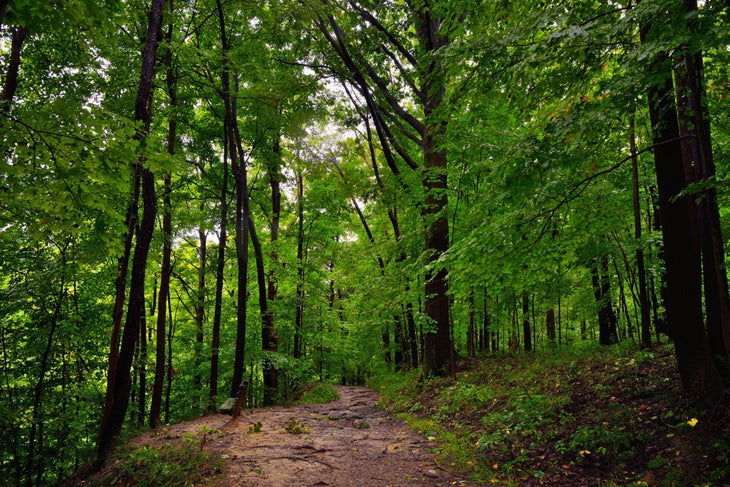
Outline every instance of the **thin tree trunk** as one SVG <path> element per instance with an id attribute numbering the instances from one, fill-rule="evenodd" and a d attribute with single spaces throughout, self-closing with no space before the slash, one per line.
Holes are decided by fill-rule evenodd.
<path id="1" fill-rule="evenodd" d="M 474 294 L 474 290 L 471 286 L 469 296 L 469 318 L 467 334 L 467 355 L 471 358 L 476 356 L 477 341 L 475 324 L 476 316 Z"/>
<path id="2" fill-rule="evenodd" d="M 157 206 L 154 175 L 150 170 L 144 167 L 144 159 L 140 158 L 137 165 L 141 170 L 141 188 L 144 207 L 133 257 L 128 308 L 113 384 L 114 392 L 108 410 L 104 411 L 97 441 L 97 453 L 98 465 L 109 456 L 115 445 L 122 426 L 128 405 L 131 388 L 130 372 L 144 306 L 144 280 L 148 253 L 154 229 Z M 151 116 L 152 83 L 160 32 L 164 0 L 152 0 L 148 24 L 146 45 L 143 53 L 140 81 L 135 102 L 135 120 L 143 123 L 144 129 L 136 135 L 143 142 L 149 131 Z"/>
<path id="3" fill-rule="evenodd" d="M 164 177 L 163 218 L 163 251 L 160 275 L 160 284 L 158 300 L 158 308 L 156 325 L 156 348 L 155 373 L 150 408 L 150 427 L 155 428 L 160 427 L 160 418 L 162 399 L 162 395 L 165 377 L 165 366 L 166 356 L 165 349 L 167 306 L 169 298 L 170 280 L 172 268 L 171 263 L 172 239 L 171 204 L 170 198 L 171 188 L 171 179 L 169 173 Z"/>
<path id="4" fill-rule="evenodd" d="M 167 327 L 168 331 L 167 341 L 168 353 L 167 352 L 168 360 L 166 370 L 167 380 L 165 394 L 165 408 L 164 423 L 168 425 L 170 418 L 170 401 L 173 376 L 172 349 L 172 345 L 174 334 L 174 325 L 172 317 L 171 300 L 170 294 L 168 294 L 168 318 L 169 326 Z"/>
<path id="5" fill-rule="evenodd" d="M 48 362 L 53 346 L 55 333 L 61 314 L 62 303 L 66 292 L 65 280 L 62 276 L 58 298 L 50 317 L 50 328 L 44 349 L 41 356 L 39 376 L 34 386 L 32 415 L 28 441 L 28 456 L 25 475 L 26 479 L 26 486 L 31 487 L 33 484 L 33 472 L 39 468 L 42 458 L 36 463 L 36 453 L 41 450 L 42 440 L 41 400 L 45 378 L 48 371 Z M 65 252 L 61 248 L 61 256 L 63 260 L 64 267 L 66 263 Z M 37 449 L 35 444 L 37 431 L 39 447 Z"/>
<path id="6" fill-rule="evenodd" d="M 632 196 L 634 219 L 634 237 L 636 241 L 636 247 L 635 254 L 638 278 L 639 296 L 639 305 L 641 316 L 640 331 L 641 329 L 641 346 L 644 350 L 652 347 L 651 332 L 651 324 L 645 266 L 643 250 L 641 240 L 642 235 L 641 214 L 639 186 L 638 160 L 636 143 L 635 120 L 635 112 L 630 115 L 629 138 L 632 166 Z"/>
<path id="7" fill-rule="evenodd" d="M 236 345 L 234 357 L 234 366 L 230 397 L 238 397 L 245 372 L 245 354 L 247 327 L 248 269 L 248 247 L 251 234 L 250 230 L 252 223 L 250 216 L 246 163 L 238 127 L 237 104 L 235 98 L 230 101 L 229 131 L 233 137 L 231 150 L 233 171 L 236 188 L 236 253 L 238 266 L 237 273 L 237 322 Z M 264 308 L 262 318 L 266 313 L 266 295 L 260 293 Z M 261 278 L 263 279 L 263 259 L 261 255 Z M 242 408 L 243 404 L 236 405 Z M 223 33 L 223 23 L 221 29 Z M 236 92 L 238 87 L 236 82 Z"/>
<path id="8" fill-rule="evenodd" d="M 277 244 L 279 235 L 279 226 L 281 213 L 280 166 L 281 149 L 280 144 L 281 134 L 277 134 L 272 150 L 273 156 L 268 168 L 268 174 L 271 191 L 271 207 L 272 213 L 270 233 L 270 240 L 273 248 L 270 253 L 271 263 L 267 279 L 267 303 L 275 303 L 277 298 L 277 280 L 275 268 L 278 264 Z M 274 313 L 269 305 L 266 311 L 262 328 L 262 348 L 264 352 L 274 353 L 278 352 L 278 337 L 275 330 Z M 278 371 L 271 360 L 265 360 L 263 366 L 264 396 L 264 404 L 272 404 L 276 393 L 278 393 Z"/>
<path id="9" fill-rule="evenodd" d="M 260 313 L 262 328 L 262 335 L 266 333 L 267 327 L 267 318 L 268 312 L 267 299 L 266 276 L 264 265 L 263 253 L 261 244 L 257 234 L 253 220 L 249 217 L 248 219 L 249 233 L 254 251 L 257 274 L 257 283 L 259 302 Z M 264 385 L 264 405 L 273 405 L 276 401 L 276 390 L 267 392 L 266 385 Z M 264 357 L 264 370 L 268 360 Z"/>
<path id="10" fill-rule="evenodd" d="M 532 336 L 529 315 L 529 296 L 527 291 L 522 291 L 522 309 L 523 325 L 523 329 L 524 351 L 528 352 L 532 352 Z"/>
<path id="11" fill-rule="evenodd" d="M 146 400 L 147 378 L 146 372 L 148 355 L 147 346 L 147 319 L 144 310 L 140 321 L 139 340 L 138 345 L 138 353 L 135 365 L 136 372 L 139 378 L 139 385 L 137 393 L 137 423 L 139 427 L 144 426 L 146 414 Z"/>
<path id="12" fill-rule="evenodd" d="M 304 224 L 303 220 L 304 216 L 303 197 L 303 176 L 301 170 L 296 173 L 297 185 L 297 218 L 298 222 L 297 239 L 297 252 L 296 256 L 297 266 L 296 306 L 293 352 L 293 357 L 297 359 L 301 358 L 302 354 L 302 337 L 303 321 L 304 299 L 304 263 L 303 256 L 304 234 Z"/>
<path id="13" fill-rule="evenodd" d="M 226 136 L 224 138 L 223 176 L 220 199 L 220 213 L 221 211 L 219 241 L 218 245 L 214 312 L 211 337 L 211 362 L 210 366 L 208 412 L 216 411 L 216 403 L 218 392 L 218 377 L 219 359 L 223 288 L 225 271 L 225 254 L 227 242 L 228 200 L 228 190 L 229 168 L 227 156 L 228 152 Z"/>
<path id="14" fill-rule="evenodd" d="M 194 374 L 193 381 L 195 386 L 200 386 L 202 382 L 202 378 L 200 370 L 202 362 L 202 352 L 204 340 L 204 331 L 206 284 L 205 273 L 207 262 L 207 233 L 201 224 L 198 230 L 199 242 L 197 280 L 197 287 L 195 309 L 195 322 L 196 334 L 194 354 Z M 201 202 L 201 209 L 205 205 Z"/>

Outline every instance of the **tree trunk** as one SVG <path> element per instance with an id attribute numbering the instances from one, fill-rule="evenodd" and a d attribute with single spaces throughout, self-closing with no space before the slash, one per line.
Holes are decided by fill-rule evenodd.
<path id="1" fill-rule="evenodd" d="M 591 266 L 592 283 L 596 305 L 598 309 L 599 337 L 599 343 L 604 346 L 608 346 L 617 343 L 616 316 L 612 306 L 610 286 L 610 279 L 608 275 L 608 256 L 593 259 Z"/>
<path id="2" fill-rule="evenodd" d="M 29 31 L 24 27 L 17 26 L 12 28 L 11 48 L 6 75 L 0 100 L 0 111 L 5 117 L 9 113 L 13 99 L 14 99 L 18 84 L 18 77 L 21 59 L 21 52 L 24 41 Z"/>
<path id="3" fill-rule="evenodd" d="M 422 147 L 424 162 L 422 179 L 425 192 L 425 199 L 422 212 L 426 225 L 425 252 L 428 256 L 428 265 L 425 277 L 425 313 L 435 330 L 427 332 L 424 341 L 424 375 L 450 376 L 454 369 L 449 314 L 448 283 L 448 272 L 439 261 L 449 248 L 449 228 L 446 209 L 448 204 L 447 155 L 441 145 L 445 140 L 447 124 L 438 112 L 446 98 L 443 64 L 435 52 L 447 45 L 448 40 L 441 31 L 441 20 L 425 5 L 420 5 L 413 9 L 420 21 L 417 30 L 419 41 L 424 51 L 432 56 L 423 70 L 423 82 L 420 92 L 425 96 L 424 107 L 424 130 L 422 136 Z"/>
<path id="4" fill-rule="evenodd" d="M 474 294 L 473 286 L 471 287 L 469 297 L 469 317 L 467 333 L 467 353 L 468 357 L 472 358 L 476 356 L 477 341 L 476 336 L 476 328 L 475 324 L 476 316 Z"/>
<path id="5" fill-rule="evenodd" d="M 138 349 L 137 359 L 135 365 L 137 375 L 139 379 L 139 384 L 137 392 L 137 425 L 141 427 L 144 426 L 144 422 L 146 415 L 146 395 L 147 383 L 146 368 L 148 355 L 147 354 L 147 320 L 144 310 L 140 322 Z"/>
<path id="6" fill-rule="evenodd" d="M 640 328 L 641 334 L 640 342 L 643 349 L 648 349 L 652 347 L 651 332 L 651 324 L 645 266 L 643 249 L 641 242 L 642 232 L 639 187 L 638 160 L 636 143 L 635 120 L 634 113 L 631 113 L 629 132 L 629 138 L 632 167 L 632 196 L 634 220 L 634 237 L 636 241 L 636 246 L 635 255 L 638 277 L 639 305 L 641 316 Z"/>
<path id="7" fill-rule="evenodd" d="M 202 382 L 202 378 L 200 370 L 202 362 L 202 352 L 204 340 L 204 331 L 206 284 L 205 274 L 207 262 L 207 233 L 201 224 L 198 230 L 199 242 L 197 280 L 197 287 L 195 307 L 195 321 L 196 335 L 194 353 L 194 374 L 193 381 L 195 386 L 200 386 Z M 205 206 L 201 203 L 201 210 Z"/>
<path id="8" fill-rule="evenodd" d="M 529 296 L 527 291 L 523 291 L 522 296 L 522 307 L 523 325 L 523 329 L 524 351 L 528 352 L 532 352 L 532 338 L 530 322 L 529 315 Z"/>
<path id="9" fill-rule="evenodd" d="M 716 191 L 713 180 L 716 174 L 711 138 L 710 118 L 706 98 L 702 52 L 685 52 L 681 57 L 676 67 L 678 90 L 678 108 L 679 126 L 682 142 L 685 171 L 688 176 L 688 182 L 700 183 L 702 187 L 701 194 L 692 196 L 696 202 L 697 224 L 702 256 L 706 322 L 711 352 L 720 371 L 724 374 L 728 375 L 728 350 L 730 350 L 730 301 L 724 257 L 724 242 L 722 236 Z M 687 12 L 697 12 L 697 0 L 685 0 Z M 697 30 L 696 19 L 689 19 L 688 23 L 691 30 Z"/>
<path id="10" fill-rule="evenodd" d="M 142 201 L 144 205 L 133 258 L 131 274 L 129 300 L 122 341 L 113 383 L 114 392 L 109 409 L 104 411 L 97 441 L 97 458 L 100 462 L 107 458 L 114 448 L 126 414 L 131 388 L 130 372 L 137 338 L 144 308 L 144 286 L 147 258 L 153 233 L 157 207 L 154 174 L 144 166 L 144 159 L 140 158 L 137 165 L 141 170 Z M 135 102 L 135 120 L 143 123 L 145 129 L 136 135 L 144 144 L 144 139 L 149 132 L 151 117 L 150 108 L 152 96 L 152 84 L 162 18 L 164 0 L 151 0 L 151 5 L 145 47 L 143 54 L 140 81 Z"/>
<path id="11" fill-rule="evenodd" d="M 556 328 L 555 313 L 554 309 L 550 308 L 546 313 L 546 330 L 547 338 L 550 344 L 554 345 L 556 338 Z"/>
<path id="12" fill-rule="evenodd" d="M 262 327 L 262 342 L 268 330 L 267 326 L 268 324 L 267 317 L 269 315 L 267 303 L 266 272 L 265 272 L 262 247 L 257 234 L 253 220 L 249 217 L 248 221 L 251 240 L 254 251 L 257 274 L 257 286 L 258 290 L 260 314 Z M 271 405 L 276 403 L 277 389 L 267 390 L 267 386 L 265 382 L 264 387 L 264 405 Z M 263 360 L 264 378 L 267 368 L 276 370 L 270 362 L 265 356 Z"/>
<path id="13" fill-rule="evenodd" d="M 28 442 L 28 456 L 25 475 L 27 487 L 32 486 L 33 477 L 33 471 L 38 469 L 38 472 L 42 472 L 41 464 L 42 460 L 42 455 L 36 466 L 36 452 L 41 451 L 42 443 L 42 431 L 41 402 L 44 382 L 48 369 L 48 361 L 51 356 L 57 326 L 60 318 L 63 299 L 66 293 L 65 284 L 65 279 L 62 278 L 57 302 L 55 304 L 53 312 L 49 318 L 50 324 L 50 328 L 44 349 L 41 356 L 39 376 L 33 388 L 33 403 L 30 428 Z M 65 253 L 61 252 L 64 267 L 66 263 Z M 37 431 L 39 447 L 35 445 Z"/>
<path id="14" fill-rule="evenodd" d="M 162 401 L 162 395 L 166 369 L 165 365 L 166 357 L 166 329 L 167 305 L 169 298 L 171 267 L 172 234 L 170 194 L 171 190 L 171 179 L 169 173 L 164 177 L 163 218 L 163 250 L 159 293 L 158 300 L 158 308 L 156 326 L 156 347 L 155 374 L 151 400 L 149 421 L 150 427 L 155 428 L 160 427 L 160 417 Z"/>
<path id="15" fill-rule="evenodd" d="M 158 302 L 159 306 L 157 315 L 156 330 L 156 347 L 155 374 L 151 399 L 149 421 L 150 427 L 155 428 L 159 427 L 161 423 L 160 419 L 162 402 L 162 397 L 166 371 L 165 363 L 166 359 L 166 325 L 167 311 L 166 307 L 169 300 L 171 271 L 172 235 L 171 196 L 172 188 L 169 170 L 164 177 L 162 228 L 163 250 L 160 274 L 160 284 Z M 168 122 L 167 147 L 167 153 L 173 156 L 176 152 L 177 116 L 178 100 L 176 90 L 176 78 L 172 63 L 172 53 L 169 49 L 165 58 L 166 72 L 166 84 L 171 112 Z M 165 37 L 169 47 L 172 41 L 173 23 L 170 19 Z M 172 18 L 173 8 L 173 0 L 169 0 L 169 8 L 168 13 Z"/>
<path id="16" fill-rule="evenodd" d="M 248 277 L 248 246 L 251 233 L 250 229 L 253 223 L 250 216 L 246 161 L 239 132 L 236 99 L 229 96 L 229 102 L 226 106 L 231 108 L 228 117 L 231 148 L 232 166 L 236 188 L 236 254 L 238 266 L 237 273 L 237 324 L 236 345 L 234 357 L 234 366 L 230 397 L 236 397 L 242 384 L 245 373 L 245 354 L 247 327 Z M 227 41 L 225 41 L 225 32 L 220 1 L 217 0 L 221 22 L 221 32 L 225 47 L 224 56 L 227 52 Z M 263 317 L 266 313 L 266 297 L 264 288 L 260 287 L 259 295 L 263 302 Z M 224 62 L 224 95 L 228 93 L 227 67 Z M 263 258 L 261 255 L 260 284 L 263 284 Z M 236 80 L 236 91 L 238 91 L 238 84 Z M 258 254 L 262 254 L 259 246 Z M 227 62 L 227 55 L 223 61 Z"/>
<path id="17" fill-rule="evenodd" d="M 214 313 L 211 336 L 211 358 L 209 383 L 210 383 L 208 407 L 209 412 L 215 412 L 218 392 L 218 377 L 220 342 L 220 333 L 222 313 L 222 300 L 225 269 L 225 256 L 227 240 L 228 202 L 228 185 L 229 173 L 227 140 L 224 140 L 223 175 L 220 198 L 220 229 L 217 258 L 217 262 Z M 224 134 L 224 139 L 228 138 Z"/>
<path id="18" fill-rule="evenodd" d="M 275 303 L 277 298 L 277 281 L 275 268 L 278 264 L 278 255 L 276 247 L 278 242 L 281 211 L 280 168 L 280 159 L 281 155 L 280 140 L 281 136 L 277 134 L 272 150 L 273 155 L 268 168 L 268 173 L 271 192 L 271 207 L 272 211 L 270 237 L 272 248 L 270 255 L 271 262 L 269 272 L 267 276 L 267 303 Z M 269 306 L 263 319 L 262 332 L 262 348 L 264 352 L 274 353 L 278 352 L 278 337 L 275 330 L 274 312 Z M 263 366 L 264 396 L 264 404 L 272 404 L 278 389 L 278 371 L 271 360 L 265 360 Z"/>
<path id="19" fill-rule="evenodd" d="M 655 80 L 648 88 L 649 110 L 653 135 L 655 168 L 656 172 L 666 273 L 666 293 L 665 306 L 677 357 L 678 367 L 684 390 L 691 400 L 707 400 L 717 388 L 718 380 L 711 358 L 703 321 L 701 285 L 701 263 L 697 240 L 694 236 L 695 226 L 690 202 L 686 196 L 678 196 L 687 188 L 680 136 L 670 70 L 665 57 L 660 56 L 653 64 L 651 74 Z M 650 29 L 642 29 L 642 42 L 651 34 Z"/>
<path id="20" fill-rule="evenodd" d="M 168 320 L 169 326 L 167 327 L 168 333 L 167 337 L 168 357 L 168 361 L 166 369 L 167 380 L 165 394 L 165 410 L 164 423 L 168 425 L 170 418 L 170 401 L 173 376 L 172 349 L 172 345 L 174 334 L 174 325 L 172 317 L 172 309 L 170 296 L 168 293 Z"/>
<path id="21" fill-rule="evenodd" d="M 297 256 L 296 254 L 297 270 L 296 301 L 296 309 L 293 350 L 293 357 L 297 359 L 301 358 L 302 354 L 302 335 L 303 321 L 304 299 L 304 262 L 303 258 L 304 232 L 303 220 L 304 216 L 303 205 L 303 176 L 301 170 L 296 173 L 297 183 L 297 218 L 298 222 L 297 239 Z"/>

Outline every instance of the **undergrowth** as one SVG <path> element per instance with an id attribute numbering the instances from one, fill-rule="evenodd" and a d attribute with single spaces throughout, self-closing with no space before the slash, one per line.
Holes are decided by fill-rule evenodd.
<path id="1" fill-rule="evenodd" d="M 187 434 L 182 436 L 179 441 L 158 446 L 145 445 L 134 447 L 120 453 L 113 469 L 104 480 L 102 485 L 112 485 L 142 487 L 187 487 L 208 485 L 223 472 L 224 461 L 203 449 L 209 430 L 197 435 Z"/>
<path id="2" fill-rule="evenodd" d="M 590 347 L 568 351 L 563 349 L 535 354 L 488 355 L 460 364 L 456 382 L 450 378 L 422 379 L 417 371 L 387 377 L 374 384 L 381 394 L 381 405 L 401 417 L 433 442 L 439 463 L 469 476 L 473 481 L 505 485 L 545 485 L 648 486 L 721 485 L 730 481 L 730 439 L 728 425 L 683 401 L 671 348 L 664 346 L 650 352 L 638 352 L 625 347 Z"/>
<path id="3" fill-rule="evenodd" d="M 299 400 L 302 403 L 325 403 L 337 400 L 339 398 L 339 394 L 337 390 L 333 385 L 326 383 L 315 383 L 305 388 Z"/>

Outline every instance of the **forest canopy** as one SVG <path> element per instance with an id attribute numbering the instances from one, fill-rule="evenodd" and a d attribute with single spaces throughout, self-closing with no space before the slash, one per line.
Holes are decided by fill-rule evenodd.
<path id="1" fill-rule="evenodd" d="M 0 0 L 0 166 L 0 475 L 15 485 L 52 485 L 89 461 L 106 459 L 126 430 L 195 418 L 232 397 L 251 407 L 288 402 L 309 380 L 366 385 L 373 377 L 419 369 L 423 377 L 455 377 L 459 358 L 489 359 L 490 354 L 560 350 L 595 341 L 606 348 L 625 341 L 647 350 L 666 339 L 673 341 L 683 392 L 691 401 L 728 408 L 730 305 L 727 282 L 730 145 L 730 12 L 726 2 L 686 0 L 599 0 L 482 2 L 474 0 L 315 0 L 250 2 L 238 0 Z"/>

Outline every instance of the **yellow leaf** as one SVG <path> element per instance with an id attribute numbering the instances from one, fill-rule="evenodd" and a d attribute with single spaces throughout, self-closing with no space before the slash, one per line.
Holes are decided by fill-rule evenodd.
<path id="1" fill-rule="evenodd" d="M 691 427 L 695 427 L 698 422 L 699 421 L 695 418 L 693 418 L 688 421 L 687 420 L 687 424 Z"/>

